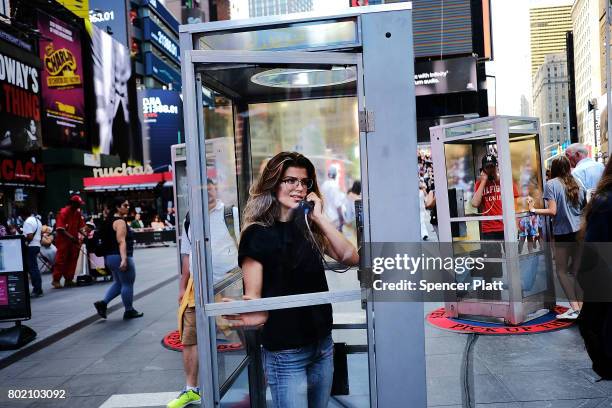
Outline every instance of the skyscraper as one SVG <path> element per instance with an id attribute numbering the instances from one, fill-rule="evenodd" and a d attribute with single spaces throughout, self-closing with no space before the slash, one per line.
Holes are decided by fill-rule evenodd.
<path id="1" fill-rule="evenodd" d="M 599 11 L 599 0 L 576 0 L 572 8 L 572 19 L 574 42 L 574 56 L 576 104 L 578 135 L 579 141 L 591 147 L 594 154 L 599 146 L 599 130 L 598 109 L 589 111 L 589 105 L 593 106 L 593 100 L 598 98 L 601 94 L 600 60 L 598 15 Z"/>
<path id="2" fill-rule="evenodd" d="M 544 62 L 539 68 L 534 78 L 533 87 L 534 112 L 541 122 L 541 133 L 546 146 L 557 143 L 562 144 L 570 139 L 568 130 L 569 124 L 569 98 L 568 96 L 569 84 L 566 52 L 554 54 L 549 54 L 545 56 Z"/>
<path id="3" fill-rule="evenodd" d="M 572 31 L 572 0 L 565 0 L 554 3 L 550 6 L 532 7 L 530 10 L 530 29 L 531 51 L 531 70 L 533 78 L 544 61 L 545 55 L 561 52 L 565 52 L 566 44 L 565 36 L 567 31 Z"/>

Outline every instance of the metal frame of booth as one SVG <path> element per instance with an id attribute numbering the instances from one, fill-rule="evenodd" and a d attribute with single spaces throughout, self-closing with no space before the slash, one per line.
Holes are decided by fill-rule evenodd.
<path id="1" fill-rule="evenodd" d="M 516 212 L 513 188 L 513 171 L 510 144 L 514 141 L 533 140 L 538 168 L 535 172 L 539 179 L 537 188 L 542 192 L 545 179 L 544 161 L 541 156 L 544 145 L 539 132 L 539 122 L 538 118 L 522 117 L 496 116 L 459 122 L 430 128 L 431 140 L 436 189 L 436 200 L 440 243 L 452 243 L 453 252 L 456 245 L 465 242 L 458 238 L 457 227 L 454 234 L 451 223 L 478 223 L 482 221 L 501 220 L 504 224 L 504 238 L 502 258 L 488 260 L 501 263 L 503 270 L 504 292 L 508 298 L 496 299 L 467 299 L 457 296 L 447 300 L 445 309 L 447 314 L 452 317 L 462 316 L 477 319 L 502 319 L 509 324 L 518 324 L 536 317 L 554 308 L 554 283 L 551 252 L 548 245 L 544 245 L 540 252 L 526 254 L 519 253 L 517 219 L 528 216 L 529 212 Z M 469 146 L 470 156 L 465 158 L 469 173 L 474 175 L 473 181 L 477 179 L 480 162 L 487 145 L 495 144 L 497 150 L 503 213 L 499 216 L 490 215 L 450 213 L 454 203 L 450 202 L 453 195 L 445 193 L 450 189 L 448 167 L 450 163 L 448 146 L 454 144 Z M 543 286 L 535 293 L 525 292 L 522 278 L 528 257 L 541 257 L 539 276 Z M 548 241 L 549 232 L 548 223 L 544 222 L 542 226 L 543 242 Z M 465 199 L 465 207 L 470 206 Z M 457 209 L 463 205 L 456 203 Z M 488 242 L 477 239 L 479 243 Z"/>
<path id="2" fill-rule="evenodd" d="M 419 231 L 405 214 L 418 213 L 417 179 L 414 173 L 416 166 L 416 110 L 414 92 L 414 56 L 412 46 L 412 3 L 395 4 L 355 8 L 331 15 L 301 14 L 277 17 L 187 25 L 180 28 L 184 110 L 193 248 L 193 273 L 196 290 L 196 310 L 203 405 L 211 408 L 219 405 L 223 396 L 243 370 L 248 368 L 250 404 L 254 407 L 265 406 L 265 391 L 258 346 L 253 338 L 247 340 L 247 356 L 223 382 L 219 378 L 219 359 L 215 339 L 217 325 L 215 317 L 219 315 L 358 300 L 365 303 L 369 389 L 368 407 L 426 407 L 425 349 L 422 303 L 380 302 L 372 300 L 372 294 L 367 288 L 223 303 L 215 303 L 216 285 L 212 276 L 210 223 L 207 204 L 207 157 L 203 94 L 200 89 L 212 89 L 233 98 L 247 98 L 247 90 L 233 89 L 202 74 L 208 68 L 263 66 L 293 67 L 350 66 L 357 71 L 354 93 L 358 101 L 359 117 L 359 156 L 361 172 L 364 226 L 362 251 L 368 251 L 372 242 L 419 242 Z M 244 129 L 240 137 L 243 158 L 250 164 L 250 142 L 248 129 Z M 242 196 L 238 205 L 245 202 L 245 195 L 255 176 L 248 172 L 238 183 Z M 325 29 L 339 27 L 350 28 L 338 42 L 324 36 Z M 318 40 L 309 44 L 306 32 L 318 32 Z M 311 98 L 324 98 L 330 95 L 318 95 Z"/>

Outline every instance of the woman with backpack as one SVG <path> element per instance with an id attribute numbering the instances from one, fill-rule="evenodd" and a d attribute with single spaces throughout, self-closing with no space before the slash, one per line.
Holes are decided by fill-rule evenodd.
<path id="1" fill-rule="evenodd" d="M 134 238 L 133 233 L 126 220 L 130 207 L 129 203 L 123 196 L 114 197 L 110 211 L 111 216 L 103 223 L 102 239 L 104 247 L 105 263 L 111 270 L 113 277 L 113 284 L 108 290 L 103 300 L 93 303 L 97 311 L 102 318 L 107 318 L 107 304 L 120 294 L 125 310 L 123 318 L 128 319 L 143 317 L 143 313 L 137 311 L 132 307 L 133 297 L 133 287 L 135 279 L 135 267 L 133 259 Z"/>
<path id="2" fill-rule="evenodd" d="M 576 263 L 577 233 L 580 229 L 582 212 L 586 204 L 586 190 L 580 186 L 571 173 L 570 161 L 564 156 L 558 156 L 551 162 L 551 179 L 546 182 L 543 198 L 547 203 L 547 208 L 539 209 L 534 209 L 534 202 L 532 198 L 528 199 L 529 209 L 532 214 L 547 216 L 551 216 L 553 229 L 555 265 L 559 281 L 571 306 L 565 313 L 557 315 L 557 319 L 568 319 L 572 320 L 578 317 L 582 305 L 580 301 L 581 297 L 580 289 L 574 276 L 570 276 L 570 258 Z"/>

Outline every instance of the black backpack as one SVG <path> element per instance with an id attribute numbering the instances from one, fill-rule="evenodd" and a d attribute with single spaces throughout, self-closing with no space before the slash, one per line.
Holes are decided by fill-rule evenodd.
<path id="1" fill-rule="evenodd" d="M 94 230 L 92 237 L 87 239 L 86 244 L 87 251 L 90 253 L 94 253 L 97 257 L 102 257 L 106 255 L 105 237 L 104 237 L 106 229 L 106 221 L 102 225 Z"/>

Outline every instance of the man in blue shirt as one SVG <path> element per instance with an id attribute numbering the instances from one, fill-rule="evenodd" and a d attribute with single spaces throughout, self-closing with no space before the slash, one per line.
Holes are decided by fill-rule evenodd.
<path id="1" fill-rule="evenodd" d="M 588 157 L 589 151 L 581 142 L 572 144 L 566 149 L 565 154 L 572 166 L 572 174 L 587 191 L 595 189 L 600 179 L 604 169 L 604 165 Z"/>

